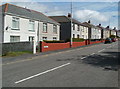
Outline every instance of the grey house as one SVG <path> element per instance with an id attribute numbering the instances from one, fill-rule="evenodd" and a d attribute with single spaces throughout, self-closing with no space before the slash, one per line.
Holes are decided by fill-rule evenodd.
<path id="1" fill-rule="evenodd" d="M 61 27 L 60 25 L 60 40 L 66 40 L 71 38 L 72 35 L 72 38 L 79 38 L 88 39 L 88 32 L 87 34 L 88 30 L 88 27 L 84 25 L 80 22 L 74 19 L 72 19 L 72 31 L 71 28 L 71 19 L 69 15 L 67 16 L 48 16 L 53 19 L 59 23 L 60 23 Z M 82 34 L 81 32 L 82 30 L 86 30 L 86 34 L 85 33 L 82 37 L 81 33 Z M 86 36 L 84 36 L 85 34 Z"/>

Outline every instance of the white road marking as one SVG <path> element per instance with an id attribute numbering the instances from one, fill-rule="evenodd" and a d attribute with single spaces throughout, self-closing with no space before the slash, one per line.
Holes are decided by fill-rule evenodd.
<path id="1" fill-rule="evenodd" d="M 33 78 L 44 74 L 55 70 L 61 68 L 70 64 L 72 63 L 67 63 L 62 65 L 49 70 L 42 72 L 32 76 L 25 78 L 15 82 L 15 84 L 17 84 L 25 81 Z"/>
<path id="2" fill-rule="evenodd" d="M 93 53 L 89 55 L 94 55 L 96 53 Z"/>
<path id="3" fill-rule="evenodd" d="M 86 57 L 82 57 L 81 59 L 85 59 L 87 56 Z"/>
<path id="4" fill-rule="evenodd" d="M 99 51 L 97 52 L 101 52 L 105 50 L 106 49 L 103 49 Z"/>

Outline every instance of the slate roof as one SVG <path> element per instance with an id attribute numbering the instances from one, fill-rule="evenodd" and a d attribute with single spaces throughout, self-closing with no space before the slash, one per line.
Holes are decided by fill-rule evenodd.
<path id="1" fill-rule="evenodd" d="M 11 4 L 5 3 L 7 4 L 2 5 L 2 12 L 5 12 L 9 14 L 9 13 L 21 16 L 29 17 L 29 18 L 42 21 L 45 22 L 53 23 L 54 24 L 58 24 L 59 26 L 59 23 L 48 17 L 42 13 L 40 12 L 29 9 L 17 6 Z"/>
<path id="2" fill-rule="evenodd" d="M 53 19 L 59 23 L 66 22 L 71 22 L 71 18 L 70 18 L 66 16 L 48 16 Z M 80 25 L 85 26 L 85 25 L 75 19 L 72 19 L 72 22 Z M 87 27 L 87 26 L 86 25 L 86 27 Z"/>
<path id="3" fill-rule="evenodd" d="M 90 28 L 93 28 L 100 29 L 100 28 L 94 25 L 87 22 L 82 23 Z"/>
<path id="4" fill-rule="evenodd" d="M 98 25 L 97 27 L 100 27 L 98 28 L 105 30 L 109 30 L 103 27 Z"/>

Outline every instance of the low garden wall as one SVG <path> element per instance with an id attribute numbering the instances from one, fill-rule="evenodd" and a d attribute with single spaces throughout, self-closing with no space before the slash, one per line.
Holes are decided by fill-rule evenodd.
<path id="1" fill-rule="evenodd" d="M 51 43 L 41 42 L 40 47 L 41 45 L 40 51 L 43 52 L 51 51 L 63 49 L 67 48 L 71 48 L 70 43 L 71 42 L 63 43 Z M 90 41 L 86 40 L 87 41 L 79 42 L 74 42 L 72 43 L 72 47 L 78 47 L 87 45 L 91 44 L 95 44 L 103 42 L 104 41 L 92 41 L 94 42 Z"/>
<path id="2" fill-rule="evenodd" d="M 51 51 L 56 50 L 65 49 L 66 48 L 70 48 L 70 42 L 64 43 L 51 43 L 41 42 L 41 52 Z"/>
<path id="3" fill-rule="evenodd" d="M 12 43 L 1 43 L 0 45 L 2 45 L 2 55 L 3 55 L 9 52 L 17 52 L 20 51 L 18 52 L 23 51 L 31 51 L 32 53 L 33 47 L 33 43 L 31 42 L 16 42 Z"/>

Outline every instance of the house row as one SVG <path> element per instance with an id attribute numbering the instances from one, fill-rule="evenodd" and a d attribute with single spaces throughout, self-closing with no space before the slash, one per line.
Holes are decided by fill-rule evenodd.
<path id="1" fill-rule="evenodd" d="M 14 42 L 28 41 L 32 41 L 33 39 L 37 42 L 45 40 L 66 40 L 72 38 L 70 37 L 75 38 L 92 39 L 104 39 L 108 37 L 110 37 L 110 35 L 119 35 L 120 31 L 117 31 L 116 28 L 112 29 L 108 26 L 106 28 L 101 26 L 101 24 L 100 24 L 96 26 L 92 24 L 90 20 L 87 22 L 82 23 L 72 18 L 72 27 L 71 24 L 71 16 L 69 13 L 68 16 L 49 16 L 49 17 L 40 12 L 21 7 L 6 3 L 6 4 L 0 6 L 0 11 L 2 15 L 2 21 L 1 26 L 2 28 L 0 29 L 2 34 L 2 41 L 3 43 Z"/>

